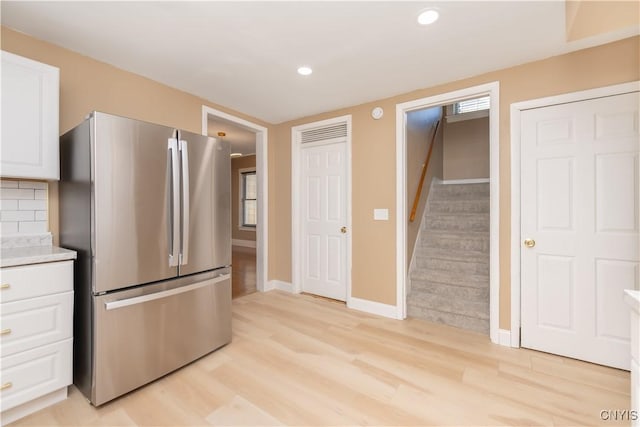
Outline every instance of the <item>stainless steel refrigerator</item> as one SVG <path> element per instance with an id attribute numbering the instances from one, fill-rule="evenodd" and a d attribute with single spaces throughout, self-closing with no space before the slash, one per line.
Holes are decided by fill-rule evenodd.
<path id="1" fill-rule="evenodd" d="M 94 112 L 81 124 L 61 137 L 61 179 L 59 187 L 60 219 L 60 245 L 79 252 L 75 267 L 74 361 L 74 383 L 91 402 L 97 406 L 158 378 L 230 342 L 231 338 L 231 283 L 230 148 L 227 142 L 167 127 L 98 112 Z"/>

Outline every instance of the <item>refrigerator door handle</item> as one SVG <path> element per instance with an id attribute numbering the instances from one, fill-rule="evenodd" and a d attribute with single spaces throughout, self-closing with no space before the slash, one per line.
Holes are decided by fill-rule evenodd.
<path id="1" fill-rule="evenodd" d="M 171 228 L 171 249 L 169 255 L 169 266 L 173 267 L 179 265 L 179 253 L 180 231 L 180 169 L 180 165 L 178 157 L 178 140 L 171 137 L 168 141 L 168 148 L 171 155 L 171 197 L 170 201 L 171 205 L 170 214 Z"/>
<path id="2" fill-rule="evenodd" d="M 189 176 L 189 161 L 187 140 L 179 140 L 179 147 L 181 155 L 182 165 L 181 173 L 182 179 L 182 246 L 180 254 L 180 265 L 185 265 L 188 263 L 189 247 L 189 228 L 190 208 L 189 187 L 190 189 Z"/>
<path id="3" fill-rule="evenodd" d="M 230 278 L 230 273 L 226 273 L 215 278 L 185 286 L 158 292 L 125 299 L 112 301 L 104 303 L 106 311 L 115 309 L 139 304 L 187 292 L 217 283 L 226 280 Z"/>

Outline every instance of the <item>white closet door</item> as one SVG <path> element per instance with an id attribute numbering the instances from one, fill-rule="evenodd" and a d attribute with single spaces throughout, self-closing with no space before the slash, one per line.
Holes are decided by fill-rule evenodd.
<path id="1" fill-rule="evenodd" d="M 338 300 L 345 301 L 347 294 L 347 248 L 346 243 L 347 207 L 347 167 L 346 142 L 341 142 L 302 148 L 302 174 L 303 182 L 301 187 L 302 209 L 303 250 L 302 291 Z"/>
<path id="2" fill-rule="evenodd" d="M 639 99 L 638 92 L 528 110 L 521 115 L 521 194 L 522 280 L 521 301 L 522 317 L 521 346 L 629 370 L 629 311 L 623 300 L 623 289 L 638 289 L 639 277 L 638 155 L 639 151 L 638 114 Z"/>

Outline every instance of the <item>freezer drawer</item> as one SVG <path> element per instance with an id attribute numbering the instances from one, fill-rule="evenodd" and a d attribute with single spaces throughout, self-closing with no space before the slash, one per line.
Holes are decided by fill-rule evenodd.
<path id="1" fill-rule="evenodd" d="M 222 346 L 231 341 L 231 288 L 230 269 L 224 269 L 215 277 L 185 283 L 185 279 L 95 297 L 94 382 L 91 392 L 90 401 L 97 406 L 156 379 Z"/>

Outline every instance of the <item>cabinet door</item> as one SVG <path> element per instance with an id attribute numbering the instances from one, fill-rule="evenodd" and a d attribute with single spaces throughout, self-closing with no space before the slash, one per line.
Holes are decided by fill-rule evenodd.
<path id="1" fill-rule="evenodd" d="M 1 55 L 2 61 L 1 85 L 2 97 L 2 123 L 1 138 L 0 175 L 7 177 L 59 180 L 59 126 L 58 122 L 59 102 L 59 69 L 45 64 L 2 51 Z"/>

